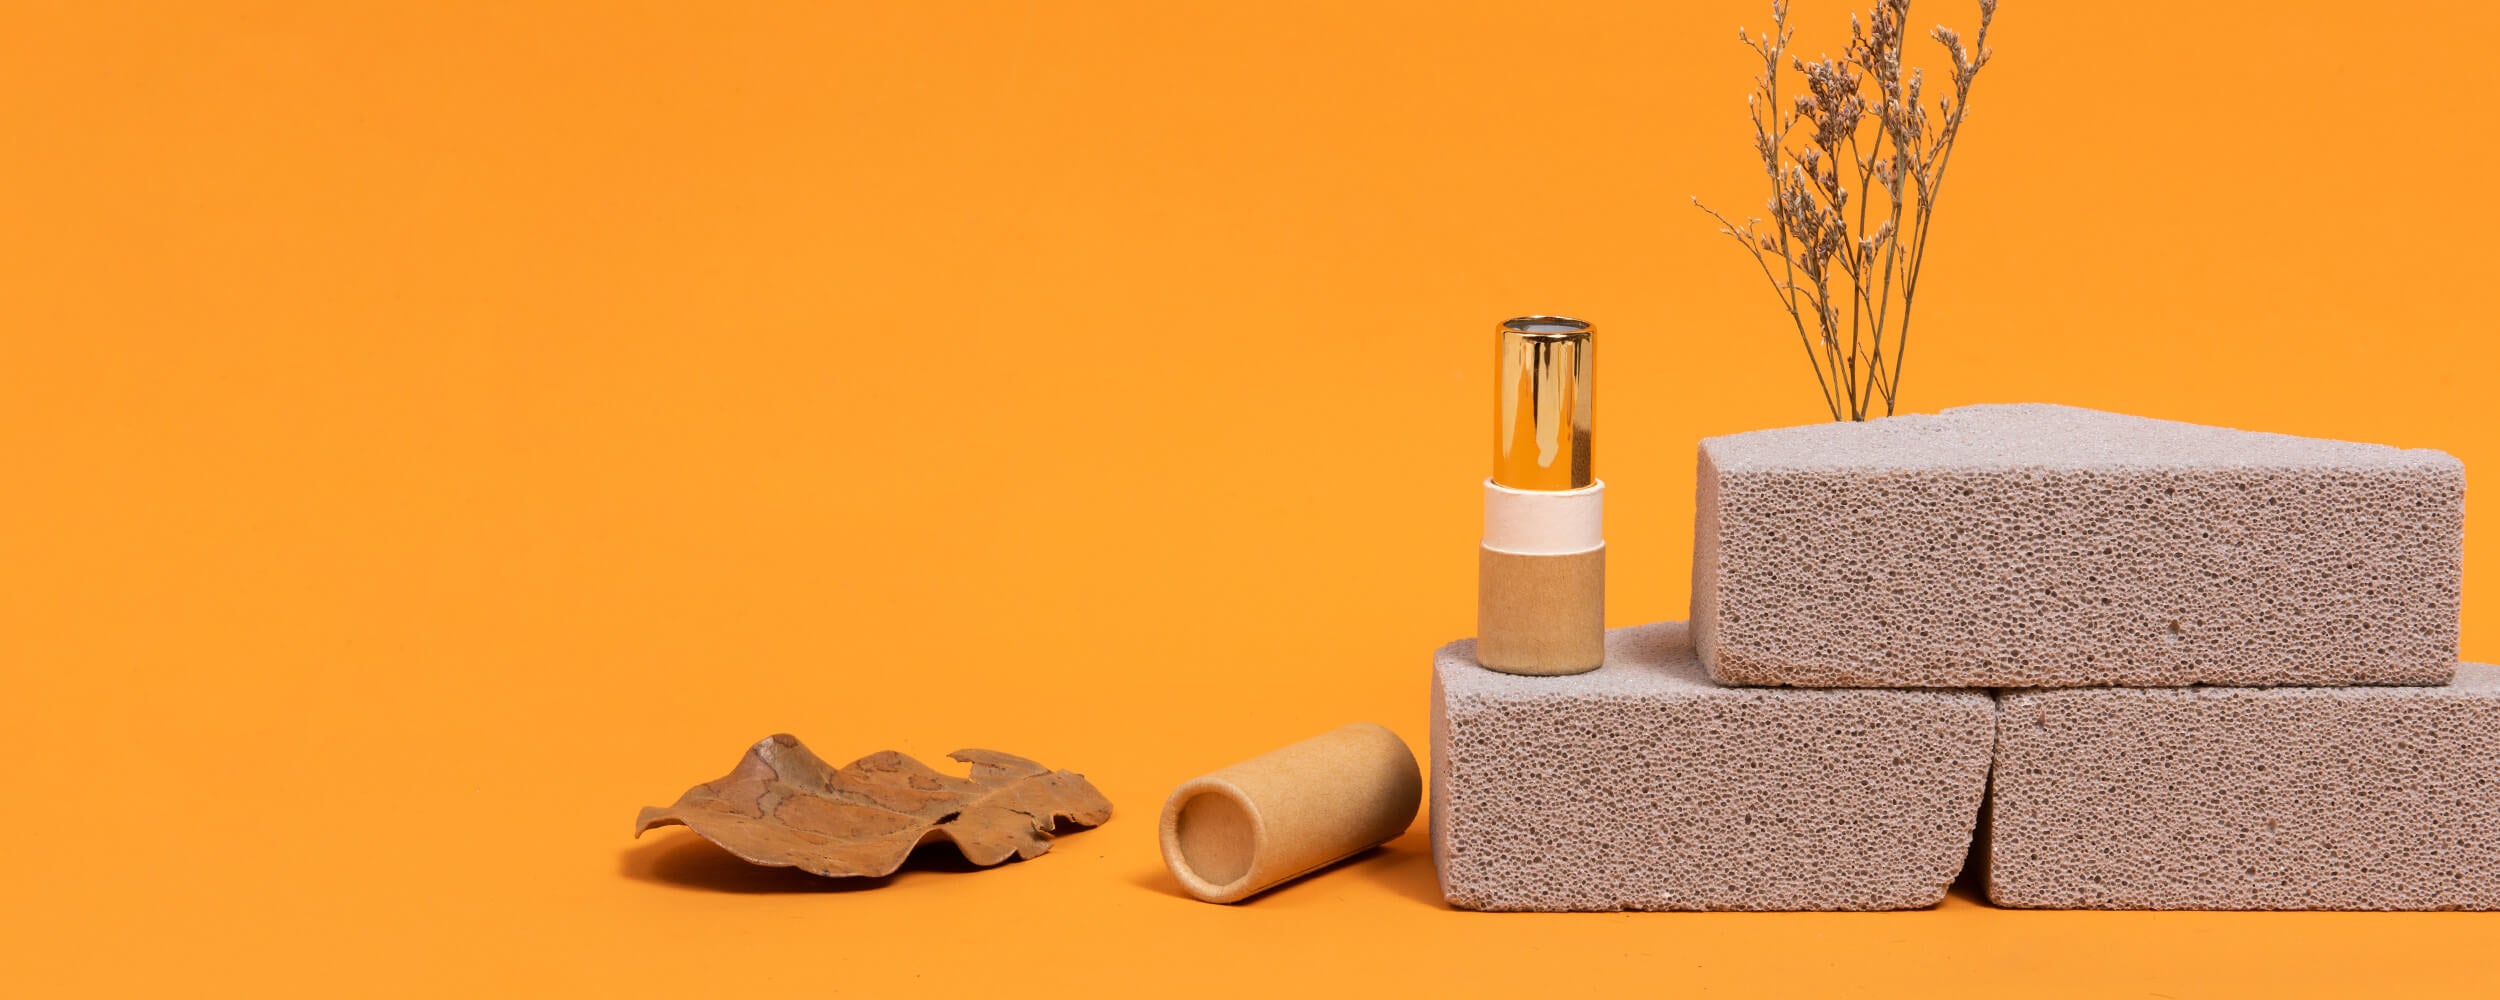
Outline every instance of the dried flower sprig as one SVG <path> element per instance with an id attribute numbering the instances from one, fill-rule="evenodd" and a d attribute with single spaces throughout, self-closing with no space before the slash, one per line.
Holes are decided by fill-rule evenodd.
<path id="1" fill-rule="evenodd" d="M 1758 36 L 1739 28 L 1739 39 L 1762 59 L 1763 68 L 1748 102 L 1754 129 L 1754 147 L 1773 186 L 1764 217 L 1748 217 L 1742 225 L 1694 200 L 1754 257 L 1796 327 L 1833 420 L 1866 420 L 1880 399 L 1884 416 L 1894 412 L 1914 297 L 1923 273 L 1930 223 L 1951 154 L 1965 119 L 1972 82 L 1993 55 L 1986 41 L 1998 0 L 1979 0 L 1979 23 L 1971 44 L 1941 25 L 1930 33 L 1951 58 L 1950 92 L 1926 107 L 1924 71 L 1904 67 L 1903 48 L 1910 0 L 1877 0 L 1871 12 L 1851 17 L 1851 39 L 1842 56 L 1809 61 L 1787 55 L 1793 33 L 1785 0 L 1774 0 L 1774 30 Z M 1805 92 L 1781 102 L 1782 61 L 1803 80 Z"/>

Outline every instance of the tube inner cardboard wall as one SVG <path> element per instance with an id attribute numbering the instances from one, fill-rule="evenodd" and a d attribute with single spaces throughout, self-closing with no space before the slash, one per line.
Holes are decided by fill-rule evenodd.
<path id="1" fill-rule="evenodd" d="M 1161 819 L 1160 840 L 1165 863 L 1185 891 L 1209 902 L 1232 903 L 1397 837 L 1412 823 L 1421 801 L 1422 777 L 1415 756 L 1392 731 L 1373 723 L 1355 723 L 1184 782 L 1168 799 Z"/>

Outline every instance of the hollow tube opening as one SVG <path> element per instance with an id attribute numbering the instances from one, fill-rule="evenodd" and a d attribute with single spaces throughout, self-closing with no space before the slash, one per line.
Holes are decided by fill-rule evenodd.
<path id="1" fill-rule="evenodd" d="M 1539 315 L 1513 318 L 1502 324 L 1505 330 L 1524 334 L 1539 335 L 1563 335 L 1584 333 L 1592 329 L 1592 323 L 1567 317 Z"/>
<path id="2" fill-rule="evenodd" d="M 1212 887 L 1220 888 L 1236 883 L 1249 874 L 1257 852 L 1256 821 L 1246 806 L 1232 795 L 1218 789 L 1206 789 L 1193 794 L 1182 805 L 1175 821 L 1174 834 L 1183 862 L 1194 876 Z"/>

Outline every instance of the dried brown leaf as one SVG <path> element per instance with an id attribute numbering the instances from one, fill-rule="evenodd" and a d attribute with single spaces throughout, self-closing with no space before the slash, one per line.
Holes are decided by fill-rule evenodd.
<path id="1" fill-rule="evenodd" d="M 776 734 L 755 744 L 727 776 L 691 788 L 672 806 L 643 808 L 635 826 L 636 837 L 654 827 L 681 824 L 740 858 L 759 865 L 798 868 L 821 876 L 881 876 L 893 873 L 917 845 L 950 840 L 970 863 L 986 866 L 1047 853 L 1058 821 L 1094 826 L 1108 820 L 1112 805 L 1079 773 L 1050 770 L 1032 760 L 994 751 L 967 749 L 949 755 L 971 766 L 969 778 L 943 774 L 906 755 L 886 750 L 835 769 L 789 734 Z"/>

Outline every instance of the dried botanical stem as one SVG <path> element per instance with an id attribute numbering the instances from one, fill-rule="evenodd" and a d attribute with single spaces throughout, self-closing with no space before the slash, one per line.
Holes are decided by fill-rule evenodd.
<path id="1" fill-rule="evenodd" d="M 1740 28 L 1739 37 L 1764 63 L 1749 99 L 1755 146 L 1772 189 L 1763 217 L 1739 224 L 1696 200 L 1755 260 L 1793 323 L 1832 419 L 1865 420 L 1880 398 L 1886 415 L 1896 408 L 1912 304 L 1923 270 L 1934 205 L 1967 109 L 1971 84 L 1992 54 L 1985 44 L 1998 0 L 1979 0 L 1980 22 L 1972 47 L 1964 48 L 1957 33 L 1939 26 L 1931 34 L 1953 59 L 1953 95 L 1939 100 L 1935 119 L 1923 105 L 1923 72 L 1904 69 L 1902 54 L 1910 0 L 1879 0 L 1863 18 L 1854 15 L 1844 57 L 1810 61 L 1786 55 L 1793 33 L 1785 0 L 1773 0 L 1773 30 L 1758 37 Z M 1805 82 L 1805 92 L 1782 102 L 1782 61 Z"/>
<path id="2" fill-rule="evenodd" d="M 1776 225 L 1779 241 L 1776 247 L 1759 230 L 1760 218 L 1751 219 L 1740 228 L 1723 215 L 1702 205 L 1696 197 L 1694 203 L 1722 223 L 1722 232 L 1737 240 L 1752 254 L 1790 316 L 1833 419 L 1840 419 L 1841 410 L 1838 393 L 1825 377 L 1823 363 L 1816 358 L 1813 338 L 1807 333 L 1798 299 L 1805 291 L 1795 282 L 1798 269 L 1785 223 Z M 1755 145 L 1776 191 L 1781 184 L 1780 150 L 1788 132 L 1798 119 L 1794 114 L 1782 121 L 1779 94 L 1779 61 L 1792 35 L 1786 21 L 1787 4 L 1782 0 L 1772 1 L 1776 29 L 1757 38 L 1740 26 L 1738 38 L 1763 59 L 1764 70 L 1757 80 L 1757 93 L 1747 98 L 1755 135 Z M 1773 276 L 1765 255 L 1775 250 L 1781 255 L 1783 276 Z M 1764 120 L 1766 102 L 1770 121 Z M 1777 216 L 1776 198 L 1772 209 Z"/>
<path id="3" fill-rule="evenodd" d="M 1753 227 L 1761 220 L 1749 220 L 1749 226 L 1740 228 L 1721 214 L 1702 205 L 1696 200 L 1696 205 L 1720 221 L 1723 233 L 1735 238 L 1752 252 L 1765 277 L 1769 280 L 1795 324 L 1801 342 L 1814 369 L 1826 403 L 1837 421 L 1840 410 L 1836 397 L 1824 379 L 1822 366 L 1816 362 L 1812 342 L 1805 329 L 1794 297 L 1803 290 L 1781 279 L 1770 271 L 1765 251 L 1755 245 L 1755 239 L 1762 239 Z"/>
<path id="4" fill-rule="evenodd" d="M 1955 63 L 1955 95 L 1945 108 L 1948 120 L 1936 142 L 1934 175 L 1922 178 L 1919 192 L 1918 235 L 1908 261 L 1904 285 L 1901 335 L 1896 346 L 1895 369 L 1890 381 L 1895 393 L 1899 387 L 1901 358 L 1905 356 L 1911 296 L 1917 286 L 1922 269 L 1929 230 L 1928 221 L 1941 188 L 1944 173 L 1967 110 L 1969 89 L 1979 70 L 1992 58 L 1993 52 L 1987 45 L 1987 37 L 1999 0 L 1980 0 L 1980 20 L 1973 44 L 1974 53 L 1961 47 L 1957 35 L 1939 25 L 1932 35 L 1950 51 Z M 1887 413 L 1893 405 L 1893 396 L 1886 394 Z"/>
<path id="5" fill-rule="evenodd" d="M 1869 170 L 1881 165 L 1890 212 L 1881 232 L 1869 240 L 1880 239 L 1884 252 L 1880 291 L 1874 323 L 1879 335 L 1875 338 L 1870 361 L 1869 392 L 1880 390 L 1890 414 L 1895 394 L 1883 366 L 1883 341 L 1880 334 L 1889 318 L 1895 265 L 1900 255 L 1899 229 L 1904 205 L 1901 155 L 1902 137 L 1918 128 L 1917 95 L 1920 80 L 1915 74 L 1904 88 L 1900 55 L 1901 19 L 1906 16 L 1908 0 L 1900 0 L 1898 6 L 1888 3 L 1869 12 L 1867 29 L 1861 34 L 1854 16 L 1851 55 L 1876 83 L 1882 112 Z M 1879 157 L 1885 138 L 1893 139 L 1894 157 L 1887 163 Z M 1858 408 L 1862 416 L 1870 407 L 1871 397 L 1861 397 Z"/>

